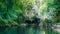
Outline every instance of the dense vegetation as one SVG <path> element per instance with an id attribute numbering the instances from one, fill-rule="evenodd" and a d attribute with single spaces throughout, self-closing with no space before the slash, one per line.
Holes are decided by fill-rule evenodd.
<path id="1" fill-rule="evenodd" d="M 39 10 L 39 12 L 41 16 L 42 24 L 44 22 L 49 23 L 47 22 L 51 21 L 51 23 L 56 23 L 60 22 L 60 0 L 41 0 L 43 1 L 38 0 L 34 1 L 36 0 L 0 0 L 0 25 L 5 25 L 14 24 L 18 24 L 25 23 L 25 20 L 30 20 L 34 18 L 36 18 L 36 13 L 35 14 L 36 8 L 35 10 L 33 9 L 34 5 L 35 2 L 38 8 L 38 10 L 37 13 Z"/>

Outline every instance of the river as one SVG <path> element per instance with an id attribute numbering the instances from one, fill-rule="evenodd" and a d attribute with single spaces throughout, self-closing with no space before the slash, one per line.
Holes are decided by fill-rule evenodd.
<path id="1" fill-rule="evenodd" d="M 0 34 L 60 34 L 56 32 L 48 29 L 43 28 L 45 27 L 40 28 L 39 26 L 19 26 L 21 27 L 17 26 L 14 26 L 10 27 L 0 27 Z"/>

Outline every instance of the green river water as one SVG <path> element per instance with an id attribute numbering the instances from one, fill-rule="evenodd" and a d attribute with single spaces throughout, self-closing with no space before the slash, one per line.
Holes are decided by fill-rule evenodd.
<path id="1" fill-rule="evenodd" d="M 21 27 L 15 26 L 17 27 L 13 26 L 15 27 L 0 27 L 0 34 L 58 34 L 58 33 L 51 30 L 48 30 L 43 28 L 31 26 L 19 26 Z"/>

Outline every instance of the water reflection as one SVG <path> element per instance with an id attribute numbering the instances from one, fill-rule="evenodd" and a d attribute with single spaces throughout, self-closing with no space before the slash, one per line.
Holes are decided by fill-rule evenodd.
<path id="1" fill-rule="evenodd" d="M 0 34 L 55 34 L 59 34 L 54 32 L 52 33 L 52 31 L 51 30 L 47 30 L 43 28 L 41 28 L 38 26 L 39 27 L 35 26 L 25 26 L 27 27 L 23 26 L 25 27 L 22 26 L 18 27 L 20 26 L 16 26 L 12 27 L 0 27 Z"/>

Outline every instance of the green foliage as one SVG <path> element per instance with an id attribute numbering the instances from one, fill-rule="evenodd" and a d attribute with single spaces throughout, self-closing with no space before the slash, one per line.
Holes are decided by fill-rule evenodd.
<path id="1" fill-rule="evenodd" d="M 0 0 L 0 19 L 1 25 L 3 23 L 4 24 L 5 22 L 5 26 L 7 24 L 14 24 L 23 23 L 23 22 L 25 18 L 24 17 L 25 12 L 26 14 L 25 10 L 31 10 L 33 5 L 33 1 L 31 0 Z"/>
<path id="2" fill-rule="evenodd" d="M 37 7 L 38 5 L 38 10 L 39 10 L 41 15 L 44 16 L 45 12 L 47 14 L 48 18 L 47 17 L 48 20 L 52 20 L 52 22 L 56 22 L 60 22 L 60 21 L 59 21 L 60 19 L 59 20 L 57 14 L 58 15 L 60 16 L 58 11 L 60 11 L 59 8 L 60 10 L 60 1 L 58 0 L 54 1 L 56 0 L 43 0 L 42 4 L 39 4 L 42 2 L 38 2 L 41 0 L 35 0 L 37 1 L 31 0 L 0 0 L 0 20 L 1 24 L 19 24 L 24 22 L 24 19 L 28 19 L 32 16 L 29 15 L 31 12 L 31 15 L 33 11 L 34 12 L 34 10 L 32 10 L 33 6 L 34 6 L 34 2 L 36 2 Z M 28 14 L 29 16 L 28 18 L 27 16 Z M 25 14 L 27 13 L 27 15 Z M 34 15 L 34 17 L 35 17 L 35 16 Z M 48 22 L 48 21 L 47 20 L 47 22 Z"/>

